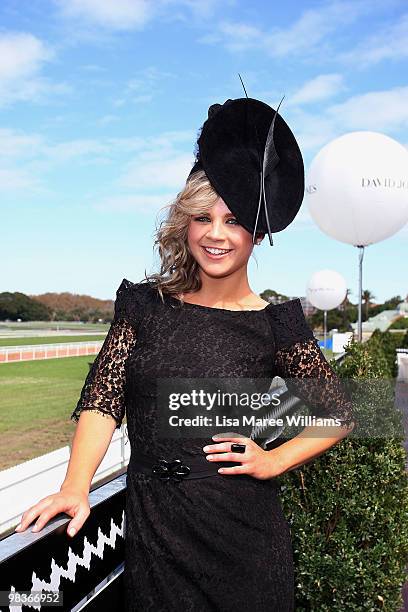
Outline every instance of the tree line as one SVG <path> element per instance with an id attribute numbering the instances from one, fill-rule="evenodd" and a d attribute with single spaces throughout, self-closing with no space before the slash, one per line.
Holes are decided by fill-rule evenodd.
<path id="1" fill-rule="evenodd" d="M 1 292 L 0 297 L 0 320 L 20 321 L 66 321 L 101 322 L 108 323 L 112 320 L 114 309 L 114 300 L 104 300 L 85 295 L 74 294 L 69 292 L 57 293 L 47 293 L 39 295 L 29 295 L 19 292 Z M 351 331 L 351 323 L 357 322 L 358 314 L 358 305 L 353 303 L 348 299 L 351 292 L 349 288 L 345 298 L 338 308 L 328 311 L 327 315 L 328 329 L 336 328 L 340 331 Z M 402 300 L 401 296 L 393 296 L 382 304 L 373 304 L 374 295 L 368 290 L 364 290 L 362 295 L 363 305 L 363 321 L 385 310 L 395 310 Z M 291 297 L 268 288 L 260 294 L 262 299 L 276 303 L 287 301 Z M 308 321 L 313 329 L 323 328 L 323 311 L 318 310 L 307 316 Z M 392 325 L 397 328 L 406 328 L 408 319 L 401 319 Z"/>
<path id="2" fill-rule="evenodd" d="M 73 294 L 68 292 L 58 293 L 48 293 L 36 296 L 17 292 L 1 292 L 0 297 L 0 320 L 20 321 L 68 321 L 100 322 L 109 323 L 113 318 L 114 300 L 103 300 L 89 296 Z"/>

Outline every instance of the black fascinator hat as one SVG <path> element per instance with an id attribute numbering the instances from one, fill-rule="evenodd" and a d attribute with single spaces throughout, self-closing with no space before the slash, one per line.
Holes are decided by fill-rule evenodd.
<path id="1" fill-rule="evenodd" d="M 242 226 L 253 235 L 254 243 L 256 233 L 268 233 L 270 244 L 273 247 L 272 233 L 282 231 L 293 221 L 300 208 L 304 194 L 304 167 L 301 152 L 292 131 L 281 116 L 273 108 L 259 100 L 247 97 L 233 100 L 229 99 L 223 104 L 214 104 L 208 108 L 208 118 L 202 126 L 197 142 L 196 161 L 188 176 L 199 170 L 204 170 L 213 188 L 223 200 Z"/>

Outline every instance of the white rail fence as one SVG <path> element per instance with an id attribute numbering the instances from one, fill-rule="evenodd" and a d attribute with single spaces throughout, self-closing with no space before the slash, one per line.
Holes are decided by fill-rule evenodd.
<path id="1" fill-rule="evenodd" d="M 408 349 L 398 348 L 397 351 L 398 376 L 397 379 L 399 381 L 408 382 Z"/>
<path id="2" fill-rule="evenodd" d="M 0 364 L 5 363 L 34 360 L 90 355 L 97 354 L 102 346 L 103 341 L 100 340 L 96 341 L 91 341 L 62 343 L 14 346 L 0 347 Z"/>
<path id="3" fill-rule="evenodd" d="M 70 447 L 66 446 L 7 469 L 0 471 L 0 534 L 13 527 L 17 526 L 23 512 L 46 496 L 58 492 L 66 474 L 70 455 Z M 120 429 L 115 430 L 111 442 L 105 455 L 92 480 L 93 484 L 122 468 L 127 466 L 130 458 L 130 446 L 127 434 L 127 427 L 125 423 Z"/>

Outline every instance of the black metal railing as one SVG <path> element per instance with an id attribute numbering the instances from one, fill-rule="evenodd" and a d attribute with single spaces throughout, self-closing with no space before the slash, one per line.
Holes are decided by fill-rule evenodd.
<path id="1" fill-rule="evenodd" d="M 66 534 L 67 523 L 72 519 L 64 513 L 52 518 L 39 533 L 31 533 L 31 526 L 21 533 L 13 533 L 0 541 L 0 591 L 10 592 L 17 606 L 18 593 L 37 593 L 41 591 L 59 591 L 62 595 L 62 604 L 58 606 L 58 610 L 80 610 L 123 609 L 122 600 L 123 595 L 122 580 L 124 557 L 126 474 L 124 472 L 90 491 L 89 498 L 91 513 L 78 533 L 72 538 Z M 21 610 L 41 609 L 46 606 L 36 606 L 22 605 Z M 9 606 L 1 601 L 0 610 L 9 610 Z"/>

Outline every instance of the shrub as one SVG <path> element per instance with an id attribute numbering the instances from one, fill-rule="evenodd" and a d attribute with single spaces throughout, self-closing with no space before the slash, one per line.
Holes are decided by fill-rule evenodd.
<path id="1" fill-rule="evenodd" d="M 339 376 L 353 379 L 356 384 L 352 396 L 357 422 L 366 424 L 369 431 L 377 432 L 381 422 L 381 435 L 360 437 L 358 423 L 352 433 L 313 461 L 281 476 L 283 508 L 291 526 L 295 563 L 296 611 L 306 611 L 384 610 L 397 612 L 402 606 L 401 589 L 405 579 L 408 554 L 408 480 L 405 468 L 405 451 L 402 445 L 404 437 L 400 413 L 395 410 L 393 392 L 389 377 L 392 363 L 389 337 L 378 337 L 364 344 L 352 342 L 346 350 L 346 356 L 342 364 L 330 363 Z"/>

